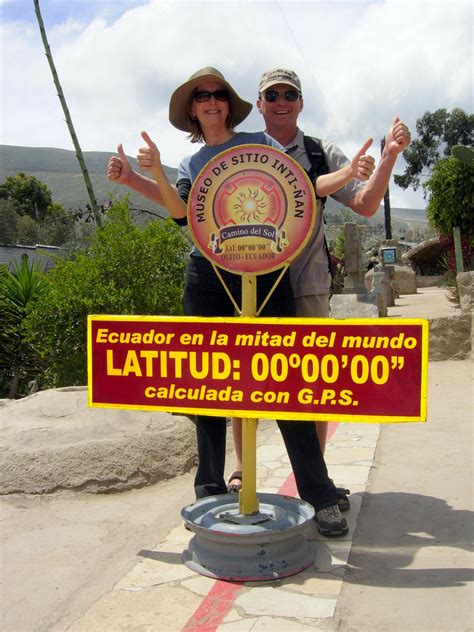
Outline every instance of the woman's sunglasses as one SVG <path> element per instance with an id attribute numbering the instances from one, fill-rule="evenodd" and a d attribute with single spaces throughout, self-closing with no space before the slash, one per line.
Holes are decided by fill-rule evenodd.
<path id="1" fill-rule="evenodd" d="M 280 95 L 284 95 L 286 100 L 290 102 L 296 102 L 300 97 L 300 93 L 296 90 L 279 91 L 275 90 L 266 90 L 264 93 L 264 97 L 267 102 L 276 102 Z"/>
<path id="2" fill-rule="evenodd" d="M 229 92 L 225 89 L 219 89 L 213 92 L 209 91 L 196 91 L 193 96 L 193 99 L 198 102 L 204 102 L 208 101 L 213 97 L 219 101 L 229 101 Z"/>

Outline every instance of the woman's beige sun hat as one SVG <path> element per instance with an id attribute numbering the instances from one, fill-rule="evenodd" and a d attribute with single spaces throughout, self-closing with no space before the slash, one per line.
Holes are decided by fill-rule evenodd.
<path id="1" fill-rule="evenodd" d="M 206 81 L 216 81 L 220 83 L 228 90 L 230 97 L 230 107 L 232 128 L 244 120 L 249 114 L 253 107 L 251 103 L 241 99 L 232 87 L 218 70 L 212 67 L 206 67 L 197 71 L 184 83 L 175 90 L 171 96 L 169 108 L 169 119 L 173 126 L 183 131 L 190 132 L 187 108 L 192 94 L 197 87 L 202 83 Z"/>

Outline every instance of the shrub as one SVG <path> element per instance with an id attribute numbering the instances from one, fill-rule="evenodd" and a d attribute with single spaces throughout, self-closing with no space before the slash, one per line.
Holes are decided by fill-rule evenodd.
<path id="1" fill-rule="evenodd" d="M 446 273 L 450 273 L 454 279 L 457 271 L 456 264 L 456 260 L 454 243 L 454 239 L 452 235 L 447 236 L 441 236 L 439 239 L 440 244 L 444 247 L 445 250 L 441 258 L 442 266 Z M 461 247 L 463 262 L 464 270 L 472 270 L 472 264 L 474 257 L 474 235 L 472 233 L 461 236 Z"/>
<path id="2" fill-rule="evenodd" d="M 128 200 L 117 200 L 107 213 L 104 225 L 92 238 L 89 248 L 75 253 L 71 259 L 59 260 L 49 274 L 48 288 L 41 300 L 34 305 L 26 320 L 29 339 L 49 367 L 42 377 L 42 386 L 66 386 L 86 383 L 87 314 L 176 315 L 183 313 L 181 299 L 190 244 L 183 233 L 171 219 L 154 221 L 141 228 L 134 225 L 131 219 Z"/>
<path id="3" fill-rule="evenodd" d="M 453 158 L 445 158 L 436 163 L 430 178 L 423 187 L 429 192 L 429 199 L 427 209 L 427 215 L 430 223 L 443 235 L 451 235 L 453 227 L 459 227 L 462 233 L 467 234 L 472 232 L 474 228 L 473 206 L 474 186 L 473 168 Z"/>
<path id="4" fill-rule="evenodd" d="M 11 272 L 4 266 L 0 266 L 0 397 L 6 396 L 12 399 L 28 393 L 28 383 L 35 378 L 40 369 L 40 359 L 25 335 L 24 327 L 27 310 L 46 292 L 47 282 L 44 275 L 36 264 L 29 263 L 25 254 L 19 263 L 13 264 Z"/>

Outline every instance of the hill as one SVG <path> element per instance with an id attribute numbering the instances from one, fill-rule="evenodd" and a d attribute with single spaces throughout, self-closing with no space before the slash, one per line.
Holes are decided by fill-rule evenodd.
<path id="1" fill-rule="evenodd" d="M 401 221 L 420 223 L 426 224 L 428 222 L 426 213 L 426 209 L 416 209 L 396 208 L 392 208 L 391 211 L 392 213 L 392 217 Z"/>
<path id="2" fill-rule="evenodd" d="M 89 201 L 87 192 L 76 155 L 74 151 L 54 148 L 34 148 L 4 145 L 0 145 L 0 182 L 9 176 L 22 172 L 35 177 L 46 184 L 50 190 L 54 201 L 60 203 L 66 208 L 75 209 L 84 208 Z M 115 152 L 84 152 L 84 157 L 93 185 L 98 204 L 107 204 L 113 196 L 122 196 L 129 192 L 133 206 L 164 215 L 167 211 L 150 201 L 122 186 L 111 182 L 106 175 L 107 164 L 110 157 Z M 170 181 L 175 182 L 177 170 L 173 168 L 165 166 L 165 171 Z M 134 169 L 138 169 L 136 159 L 128 157 Z"/>
<path id="3" fill-rule="evenodd" d="M 85 207 L 88 202 L 88 196 L 76 156 L 74 151 L 54 148 L 35 148 L 5 145 L 0 145 L 0 181 L 19 172 L 34 176 L 48 186 L 55 202 L 61 203 L 65 208 L 76 209 Z M 96 196 L 99 204 L 107 204 L 113 196 L 122 196 L 129 192 L 133 207 L 166 216 L 166 210 L 143 197 L 122 186 L 109 181 L 105 175 L 108 161 L 115 152 L 84 152 L 84 157 L 93 185 Z M 392 218 L 402 222 L 427 223 L 426 213 L 424 209 L 414 209 L 392 208 Z M 329 198 L 326 207 L 326 213 L 328 221 L 344 207 Z M 165 171 L 169 180 L 175 183 L 177 169 L 165 166 Z M 369 223 L 383 222 L 383 208 L 381 207 Z M 128 157 L 134 169 L 137 169 L 136 158 Z"/>

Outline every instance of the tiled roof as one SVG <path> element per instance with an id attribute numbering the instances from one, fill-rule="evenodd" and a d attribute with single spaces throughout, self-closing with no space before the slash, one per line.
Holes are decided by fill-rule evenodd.
<path id="1" fill-rule="evenodd" d="M 10 268 L 13 262 L 20 264 L 22 255 L 26 255 L 30 262 L 39 263 L 41 269 L 46 270 L 52 268 L 55 264 L 55 258 L 63 253 L 61 247 L 42 245 L 36 245 L 32 246 L 22 245 L 6 245 L 0 244 L 0 265 L 5 265 Z"/>

